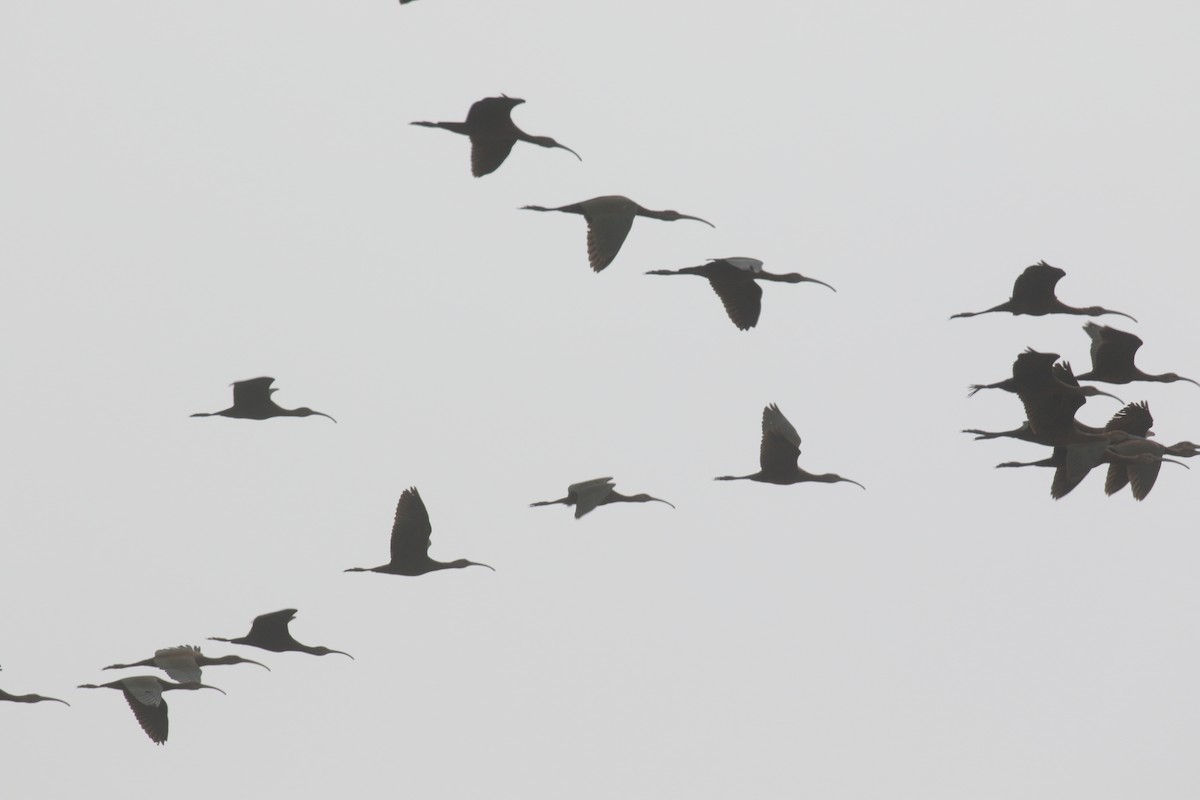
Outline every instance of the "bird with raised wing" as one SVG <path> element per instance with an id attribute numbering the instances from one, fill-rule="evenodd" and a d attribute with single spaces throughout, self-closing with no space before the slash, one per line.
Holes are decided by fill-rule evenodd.
<path id="1" fill-rule="evenodd" d="M 1089 372 L 1079 375 L 1079 379 L 1121 384 L 1126 384 L 1134 381 L 1163 382 L 1187 381 L 1200 386 L 1196 380 L 1180 376 L 1175 373 L 1151 374 L 1145 373 L 1134 364 L 1135 355 L 1144 342 L 1137 335 L 1089 321 L 1082 327 L 1091 339 L 1090 351 L 1092 368 Z"/>
<path id="2" fill-rule="evenodd" d="M 712 223 L 697 217 L 686 215 L 672 210 L 658 211 L 647 209 L 624 196 L 602 196 L 560 207 L 523 206 L 522 209 L 546 212 L 557 211 L 583 215 L 588 227 L 587 246 L 589 264 L 595 272 L 600 272 L 614 260 L 631 229 L 635 217 L 639 216 L 667 221 L 675 221 L 683 219 L 698 221 L 713 227 Z"/>
<path id="3" fill-rule="evenodd" d="M 1077 378 L 1074 374 L 1069 362 L 1061 361 L 1053 364 L 1051 368 L 1053 376 L 1063 383 L 1078 390 L 1084 397 L 1105 396 L 1124 402 L 1117 396 L 1094 387 L 1080 385 Z M 969 386 L 968 397 L 972 397 L 980 391 L 986 389 L 999 389 L 1013 393 L 1017 393 L 1017 384 L 1015 376 L 1001 381 L 983 385 L 973 384 Z"/>
<path id="4" fill-rule="evenodd" d="M 722 302 L 729 318 L 738 329 L 745 330 L 755 327 L 760 317 L 763 290 L 756 281 L 767 281 L 791 283 L 814 282 L 836 291 L 832 286 L 822 281 L 795 273 L 777 274 L 765 271 L 761 260 L 747 257 L 732 257 L 717 259 L 709 259 L 707 264 L 673 270 L 664 269 L 648 271 L 647 275 L 696 275 L 706 278 Z"/>
<path id="5" fill-rule="evenodd" d="M 296 616 L 297 609 L 285 609 L 260 615 L 253 620 L 250 631 L 245 636 L 234 638 L 208 637 L 212 640 L 257 647 L 275 652 L 296 651 L 321 656 L 333 653 L 345 655 L 353 659 L 349 653 L 320 646 L 309 646 L 300 643 L 291 636 L 288 623 Z"/>
<path id="6" fill-rule="evenodd" d="M 369 571 L 396 575 L 417 576 L 438 570 L 463 568 L 474 565 L 483 566 L 494 571 L 494 567 L 462 558 L 451 562 L 440 562 L 432 559 L 428 554 L 431 543 L 431 524 L 427 510 L 416 488 L 412 487 L 403 491 L 397 505 L 391 534 L 390 545 L 391 560 L 386 564 L 369 568 L 347 568 L 344 572 L 358 572 Z"/>
<path id="7" fill-rule="evenodd" d="M 172 690 L 197 690 L 203 688 L 214 689 L 224 694 L 224 690 L 197 682 L 174 683 L 152 676 L 134 676 L 99 685 L 85 683 L 77 688 L 110 688 L 122 691 L 128 704 L 147 736 L 157 744 L 164 744 L 168 737 L 168 706 L 163 696 L 164 692 Z"/>
<path id="8" fill-rule="evenodd" d="M 1041 261 L 1026 268 L 1015 281 L 1010 299 L 994 307 L 977 312 L 965 312 L 952 315 L 950 319 L 968 317 L 995 312 L 1008 312 L 1014 315 L 1025 315 L 1040 316 L 1048 314 L 1068 314 L 1094 316 L 1105 314 L 1114 314 L 1135 319 L 1126 313 L 1095 306 L 1080 308 L 1065 305 L 1055 296 L 1055 286 L 1066 273 L 1061 269 Z"/>
<path id="9" fill-rule="evenodd" d="M 140 667 L 154 667 L 164 670 L 172 680 L 183 682 L 197 682 L 201 680 L 203 667 L 244 663 L 256 664 L 270 670 L 265 664 L 235 655 L 216 657 L 210 657 L 203 655 L 199 647 L 191 645 L 182 645 L 174 647 L 157 649 L 153 657 L 128 664 L 115 664 L 102 668 L 106 670 Z"/>
<path id="10" fill-rule="evenodd" d="M 1112 445 L 1106 450 L 1109 466 L 1105 483 L 1105 494 L 1112 495 L 1129 484 L 1136 500 L 1143 500 L 1154 486 L 1163 462 L 1177 463 L 1164 456 L 1171 455 L 1187 458 L 1193 457 L 1200 453 L 1200 446 L 1188 441 L 1182 441 L 1170 446 L 1165 446 L 1147 439 L 1133 438 Z"/>
<path id="11" fill-rule="evenodd" d="M 614 490 L 614 485 L 612 477 L 602 477 L 576 483 L 569 485 L 566 497 L 557 500 L 532 502 L 529 506 L 534 507 L 561 504 L 575 507 L 574 517 L 578 519 L 599 506 L 614 503 L 624 503 L 661 502 L 675 508 L 670 502 L 644 493 L 628 496 L 619 493 Z"/>
<path id="12" fill-rule="evenodd" d="M 234 418 L 261 420 L 276 417 L 305 417 L 315 415 L 326 417 L 336 422 L 330 415 L 304 407 L 293 409 L 286 409 L 277 405 L 270 396 L 279 389 L 270 387 L 275 379 L 268 376 L 232 382 L 234 400 L 233 405 L 221 411 L 208 413 L 202 412 L 191 414 L 192 417 L 220 416 Z"/>
<path id="13" fill-rule="evenodd" d="M 464 122 L 437 122 L 419 121 L 410 123 L 418 126 L 440 128 L 469 137 L 471 144 L 471 168 L 473 176 L 480 177 L 496 170 L 506 159 L 517 141 L 525 141 L 542 147 L 564 149 L 582 160 L 576 152 L 549 137 L 529 135 L 517 127 L 511 119 L 512 109 L 526 100 L 503 96 L 489 97 L 473 103 Z"/>
<path id="14" fill-rule="evenodd" d="M 740 479 L 783 485 L 805 482 L 820 482 L 825 483 L 848 482 L 865 489 L 861 483 L 835 474 L 815 474 L 807 472 L 798 466 L 801 440 L 796 430 L 782 413 L 775 403 L 764 407 L 762 418 L 762 435 L 760 447 L 760 471 L 744 476 L 719 476 L 715 480 L 727 481 Z"/>

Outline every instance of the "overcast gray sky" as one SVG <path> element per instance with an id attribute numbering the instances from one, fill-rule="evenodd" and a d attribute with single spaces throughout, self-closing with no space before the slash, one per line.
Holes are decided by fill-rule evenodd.
<path id="1" fill-rule="evenodd" d="M 1024 418 L 1018 400 L 998 391 L 966 399 L 966 384 L 1001 380 L 1027 345 L 1088 366 L 1084 317 L 946 319 L 1003 302 L 1022 268 L 1042 258 L 1066 270 L 1059 297 L 1134 314 L 1098 320 L 1141 335 L 1143 368 L 1197 377 L 1197 9 L 1185 3 L 697 3 L 679 0 L 331 2 L 63 2 L 0 7 L 2 440 L 0 687 L 72 702 L 0 708 L 6 793 L 18 798 L 170 791 L 177 799 L 264 794 L 460 797 L 1194 798 L 1200 790 L 1197 475 L 1168 465 L 1148 500 L 1104 496 L 1100 474 L 1053 502 L 1049 470 L 993 470 L 1044 453 L 1022 442 L 972 442 L 962 427 L 1011 428 Z M 169 744 L 152 746 L 117 693 L 73 689 L 119 676 L 99 668 L 184 642 L 269 664 L 207 669 L 204 679 L 229 693 L 171 693 Z M 583 156 L 519 143 L 497 173 L 471 178 L 467 139 L 408 122 L 463 119 L 472 101 L 502 93 L 526 99 L 513 118 L 528 133 L 552 136 Z M 643 276 L 724 256 L 749 256 L 836 286 L 767 284 L 758 328 L 738 332 L 702 279 Z M 607 194 L 706 218 L 717 226 L 638 220 L 614 264 L 597 276 L 587 266 L 582 218 L 517 210 Z M 415 484 L 431 512 L 435 559 L 469 558 L 496 566 L 407 578 L 341 570 L 383 563 L 397 496 Z M 756 470 L 761 409 L 775 401 L 803 436 L 802 467 L 845 475 L 866 485 L 714 483 L 712 477 Z M 1200 388 L 1185 384 L 1117 386 L 1123 400 L 1149 400 L 1160 442 L 1200 438 Z M 283 407 L 309 406 L 337 417 L 256 422 L 187 416 L 228 407 L 230 381 L 273 375 Z M 294 636 L 357 657 L 276 654 L 204 640 L 243 635 L 256 614 L 295 606 Z M 577 523 L 568 509 L 526 507 L 600 475 L 675 503 L 603 507 Z M 1101 397 L 1079 414 L 1099 426 L 1120 406 Z"/>

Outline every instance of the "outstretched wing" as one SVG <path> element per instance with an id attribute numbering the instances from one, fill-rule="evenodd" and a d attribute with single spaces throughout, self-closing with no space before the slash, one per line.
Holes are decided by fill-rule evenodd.
<path id="1" fill-rule="evenodd" d="M 397 505 L 391 537 L 391 562 L 398 564 L 413 558 L 423 559 L 427 557 L 431 541 L 431 525 L 427 510 L 416 488 L 412 487 L 403 491 Z"/>
<path id="2" fill-rule="evenodd" d="M 585 210 L 584 215 L 588 226 L 587 245 L 589 263 L 592 269 L 597 272 L 602 271 L 614 260 L 631 229 L 637 210 L 629 203 L 617 203 L 607 208 Z"/>
<path id="3" fill-rule="evenodd" d="M 1124 463 L 1120 462 L 1114 462 L 1109 465 L 1105 483 L 1105 491 L 1106 495 L 1112 495 L 1124 488 L 1129 482 L 1128 472 Z"/>
<path id="4" fill-rule="evenodd" d="M 1136 500 L 1143 500 L 1149 493 L 1153 487 L 1161 470 L 1162 464 L 1162 459 L 1154 459 L 1147 462 L 1132 462 L 1126 464 L 1126 470 L 1131 486 L 1132 494 Z"/>
<path id="5" fill-rule="evenodd" d="M 762 288 L 753 279 L 746 276 L 732 275 L 728 277 L 709 277 L 709 283 L 722 302 L 729 318 L 739 330 L 748 330 L 757 324 L 761 311 Z"/>
<path id="6" fill-rule="evenodd" d="M 297 609 L 285 609 L 265 614 L 256 617 L 246 638 L 261 641 L 273 641 L 281 638 L 286 641 L 291 639 L 288 625 L 297 613 Z"/>
<path id="7" fill-rule="evenodd" d="M 168 706 L 160 691 L 156 693 L 136 691 L 127 687 L 123 689 L 123 693 L 140 726 L 150 739 L 157 744 L 162 744 L 167 741 L 168 733 Z"/>
<path id="8" fill-rule="evenodd" d="M 577 519 L 595 509 L 612 491 L 614 484 L 611 477 L 603 477 L 573 484 L 568 487 L 568 498 L 575 498 L 575 518 Z"/>
<path id="9" fill-rule="evenodd" d="M 1012 296 L 1013 300 L 1035 298 L 1044 300 L 1054 295 L 1056 285 L 1065 274 L 1063 270 L 1041 261 L 1028 267 L 1014 281 Z"/>
<path id="10" fill-rule="evenodd" d="M 795 468 L 800 449 L 801 439 L 795 429 L 782 413 L 776 404 L 771 404 L 764 408 L 762 422 L 762 437 L 760 449 L 760 467 L 763 472 L 789 471 Z"/>
<path id="11" fill-rule="evenodd" d="M 517 140 L 513 137 L 500 138 L 477 136 L 471 136 L 471 167 L 473 176 L 480 177 L 494 171 L 506 160 Z"/>
<path id="12" fill-rule="evenodd" d="M 1136 335 L 1092 322 L 1084 324 L 1084 329 L 1092 341 L 1090 351 L 1093 371 L 1102 373 L 1111 371 L 1122 372 L 1128 365 L 1132 364 L 1136 353 L 1144 342 Z"/>
<path id="13" fill-rule="evenodd" d="M 197 662 L 197 658 L 201 653 L 199 647 L 183 645 L 175 647 L 156 650 L 154 658 L 155 665 L 166 672 L 171 679 L 178 682 L 201 682 L 202 671 Z"/>
<path id="14" fill-rule="evenodd" d="M 1149 410 L 1147 401 L 1129 403 L 1115 414 L 1105 426 L 1104 430 L 1109 431 L 1119 430 L 1144 438 L 1149 432 L 1153 424 L 1153 418 Z"/>
<path id="15" fill-rule="evenodd" d="M 255 406 L 270 403 L 271 385 L 275 380 L 270 377 L 261 377 L 232 383 L 234 403 L 234 407 Z"/>

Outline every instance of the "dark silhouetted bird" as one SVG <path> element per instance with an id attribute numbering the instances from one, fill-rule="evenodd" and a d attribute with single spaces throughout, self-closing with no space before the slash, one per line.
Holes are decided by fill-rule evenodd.
<path id="1" fill-rule="evenodd" d="M 532 502 L 531 507 L 559 504 L 576 507 L 574 517 L 578 519 L 593 510 L 598 506 L 614 503 L 638 503 L 654 501 L 664 503 L 674 508 L 670 502 L 643 493 L 631 496 L 622 495 L 614 490 L 614 483 L 612 477 L 603 477 L 580 482 L 569 485 L 566 497 L 557 500 Z"/>
<path id="2" fill-rule="evenodd" d="M 714 228 L 713 224 L 697 217 L 681 214 L 673 210 L 657 211 L 646 209 L 625 196 L 603 196 L 560 207 L 523 206 L 523 210 L 556 211 L 583 215 L 588 226 L 587 247 L 589 263 L 593 271 L 600 272 L 614 260 L 629 233 L 635 217 L 639 216 L 668 221 L 685 219 L 699 221 Z"/>
<path id="3" fill-rule="evenodd" d="M 149 738 L 157 744 L 164 744 L 168 737 L 168 706 L 162 694 L 170 690 L 197 690 L 203 688 L 209 688 L 225 693 L 221 689 L 196 682 L 174 683 L 160 679 L 154 676 L 134 676 L 99 685 L 91 684 L 80 685 L 79 688 L 110 688 L 122 691 L 130 707 L 142 728 Z"/>
<path id="4" fill-rule="evenodd" d="M 800 453 L 801 439 L 795 429 L 774 403 L 764 408 L 762 420 L 762 436 L 760 448 L 760 470 L 754 474 L 743 476 L 722 476 L 714 479 L 725 481 L 742 479 L 784 485 L 805 482 L 821 482 L 825 483 L 848 482 L 866 488 L 856 481 L 833 474 L 812 474 L 798 467 L 797 460 Z"/>
<path id="5" fill-rule="evenodd" d="M 233 406 L 218 412 L 204 413 L 193 413 L 192 417 L 222 416 L 227 417 L 260 420 L 284 416 L 305 417 L 315 415 L 326 417 L 336 422 L 331 416 L 305 407 L 293 409 L 284 409 L 277 405 L 270 395 L 279 390 L 271 387 L 274 379 L 270 377 L 261 377 L 232 383 L 234 399 Z"/>
<path id="6" fill-rule="evenodd" d="M 1001 304 L 979 312 L 966 312 L 955 314 L 949 318 L 971 317 L 982 314 L 1005 311 L 1015 315 L 1027 315 L 1040 316 L 1048 314 L 1069 314 L 1095 316 L 1105 314 L 1115 314 L 1134 319 L 1130 315 L 1096 306 L 1080 308 L 1064 305 L 1055 295 L 1055 285 L 1067 273 L 1042 261 L 1026 268 L 1015 281 L 1010 299 Z"/>
<path id="7" fill-rule="evenodd" d="M 387 564 L 369 568 L 348 568 L 346 572 L 370 571 L 397 575 L 416 576 L 439 570 L 462 568 L 473 565 L 483 566 L 495 570 L 488 565 L 461 559 L 446 563 L 433 560 L 427 555 L 431 544 L 431 524 L 427 510 L 416 488 L 412 487 L 403 491 L 397 505 L 390 539 L 391 559 Z"/>
<path id="8" fill-rule="evenodd" d="M 544 147 L 564 149 L 582 159 L 576 152 L 548 137 L 532 136 L 516 127 L 511 118 L 511 110 L 526 100 L 501 95 L 482 99 L 471 105 L 465 122 L 435 122 L 419 121 L 410 123 L 419 126 L 440 128 L 468 136 L 472 147 L 471 157 L 472 173 L 475 177 L 480 177 L 496 170 L 506 159 L 517 141 L 524 141 Z"/>
<path id="9" fill-rule="evenodd" d="M 1071 387 L 1075 387 L 1084 397 L 1103 396 L 1108 396 L 1120 402 L 1125 402 L 1117 396 L 1094 387 L 1080 385 L 1068 362 L 1063 361 L 1053 364 L 1051 368 L 1054 377 Z M 968 397 L 972 397 L 981 390 L 988 389 L 999 389 L 1013 393 L 1017 392 L 1015 376 L 1001 381 L 984 385 L 974 384 L 970 385 Z"/>
<path id="10" fill-rule="evenodd" d="M 758 280 L 790 283 L 813 282 L 836 291 L 833 287 L 822 281 L 796 273 L 776 274 L 765 271 L 761 260 L 747 257 L 733 257 L 718 259 L 710 259 L 707 264 L 674 270 L 653 270 L 645 273 L 651 275 L 696 275 L 706 278 L 722 302 L 731 321 L 741 330 L 748 330 L 757 324 L 761 311 L 762 288 L 757 284 Z"/>
<path id="11" fill-rule="evenodd" d="M 1135 354 L 1144 343 L 1138 336 L 1090 321 L 1082 327 L 1091 339 L 1091 350 L 1092 370 L 1078 376 L 1080 379 L 1122 384 L 1135 381 L 1164 382 L 1186 381 L 1198 385 L 1197 381 L 1171 373 L 1154 375 L 1143 372 L 1134 363 Z"/>
<path id="12" fill-rule="evenodd" d="M 321 656 L 333 653 L 340 654 L 353 658 L 350 654 L 322 646 L 310 646 L 301 644 L 291 636 L 288 626 L 297 613 L 297 609 L 285 609 L 261 615 L 254 619 L 249 633 L 242 637 L 231 639 L 216 637 L 208 637 L 212 640 L 251 646 L 276 652 L 296 651 Z"/>
<path id="13" fill-rule="evenodd" d="M 36 703 L 46 701 L 54 701 L 69 705 L 66 701 L 56 698 L 34 694 L 14 695 L 0 689 L 0 701 L 6 701 L 20 703 Z"/>
<path id="14" fill-rule="evenodd" d="M 183 682 L 197 682 L 201 680 L 203 667 L 244 663 L 249 663 L 262 666 L 269 671 L 269 667 L 258 662 L 235 655 L 230 655 L 213 658 L 203 655 L 199 647 L 186 645 L 155 650 L 154 657 L 127 664 L 113 664 L 102 669 L 119 669 L 148 666 L 164 670 L 172 680 Z"/>
<path id="15" fill-rule="evenodd" d="M 1200 453 L 1200 446 L 1188 441 L 1183 441 L 1170 446 L 1164 446 L 1146 439 L 1133 438 L 1111 445 L 1107 451 L 1109 465 L 1105 485 L 1106 494 L 1111 495 L 1121 490 L 1127 484 L 1131 484 L 1131 490 L 1136 500 L 1143 500 L 1154 486 L 1163 462 L 1178 463 L 1164 457 L 1168 455 L 1190 458 Z"/>

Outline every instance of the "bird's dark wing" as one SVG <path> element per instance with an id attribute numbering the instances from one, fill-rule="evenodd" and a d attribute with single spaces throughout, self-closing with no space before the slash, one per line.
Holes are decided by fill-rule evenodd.
<path id="1" fill-rule="evenodd" d="M 271 385 L 275 380 L 270 377 L 260 377 L 253 379 L 233 382 L 234 407 L 250 407 L 270 403 Z"/>
<path id="2" fill-rule="evenodd" d="M 1136 353 L 1144 342 L 1136 335 L 1090 322 L 1083 327 L 1092 340 L 1091 347 L 1091 355 L 1094 372 L 1105 372 L 1111 370 L 1123 372 L 1125 367 L 1132 364 Z"/>
<path id="3" fill-rule="evenodd" d="M 1069 362 L 1063 361 L 1055 363 L 1051 369 L 1053 376 L 1068 386 L 1076 387 L 1080 386 L 1078 380 L 1074 374 Z"/>
<path id="4" fill-rule="evenodd" d="M 1146 463 L 1126 463 L 1126 470 L 1131 486 L 1131 491 L 1136 500 L 1142 500 L 1149 494 L 1156 481 L 1162 466 L 1162 459 L 1155 459 Z"/>
<path id="5" fill-rule="evenodd" d="M 575 499 L 575 518 L 577 519 L 595 509 L 612 492 L 614 484 L 611 477 L 603 477 L 573 484 L 568 487 L 568 497 Z"/>
<path id="6" fill-rule="evenodd" d="M 157 744 L 162 744 L 167 741 L 168 733 L 168 706 L 161 693 L 141 692 L 135 692 L 125 687 L 123 693 L 140 726 L 150 739 Z"/>
<path id="7" fill-rule="evenodd" d="M 800 450 L 801 439 L 795 429 L 782 413 L 775 403 L 764 408 L 762 422 L 762 437 L 760 449 L 760 467 L 763 472 L 786 471 L 794 469 Z"/>
<path id="8" fill-rule="evenodd" d="M 412 487 L 403 492 L 398 502 L 391 537 L 391 562 L 398 564 L 413 558 L 423 559 L 427 557 L 431 541 L 431 525 L 427 510 L 416 488 Z"/>
<path id="9" fill-rule="evenodd" d="M 288 625 L 297 613 L 297 609 L 285 609 L 261 615 L 254 619 L 250 631 L 247 635 L 247 639 L 263 641 L 273 641 L 281 638 L 286 641 L 291 639 Z"/>
<path id="10" fill-rule="evenodd" d="M 475 128 L 497 127 L 511 121 L 511 112 L 513 105 L 510 99 L 502 97 L 488 97 L 475 102 L 471 106 L 466 117 L 466 125 Z"/>
<path id="11" fill-rule="evenodd" d="M 761 311 L 762 288 L 749 276 L 728 275 L 708 278 L 710 285 L 720 298 L 731 321 L 741 330 L 748 330 L 757 324 Z"/>
<path id="12" fill-rule="evenodd" d="M 1142 401 L 1128 404 L 1116 413 L 1105 426 L 1104 430 L 1109 431 L 1117 430 L 1124 431 L 1139 437 L 1145 437 L 1153 424 L 1153 418 L 1148 409 L 1148 401 Z"/>
<path id="13" fill-rule="evenodd" d="M 194 646 L 181 645 L 181 646 L 160 649 L 155 651 L 154 661 L 156 666 L 166 672 L 171 679 L 178 682 L 200 682 L 202 677 L 202 671 L 196 660 L 202 656 L 200 649 Z"/>
<path id="14" fill-rule="evenodd" d="M 632 226 L 636 214 L 634 208 L 630 206 L 620 205 L 613 208 L 600 211 L 586 209 L 584 215 L 588 226 L 587 245 L 589 264 L 594 271 L 600 272 L 615 259 Z"/>
<path id="15" fill-rule="evenodd" d="M 1121 462 L 1114 462 L 1109 465 L 1106 477 L 1105 486 L 1105 491 L 1106 495 L 1112 495 L 1124 488 L 1129 482 L 1128 472 L 1125 464 Z"/>
<path id="16" fill-rule="evenodd" d="M 494 171 L 506 160 L 517 140 L 513 137 L 498 138 L 472 135 L 470 139 L 471 143 L 471 167 L 473 176 L 480 177 Z"/>
<path id="17" fill-rule="evenodd" d="M 1047 298 L 1053 296 L 1057 282 L 1065 275 L 1064 271 L 1042 261 L 1026 268 L 1016 279 L 1013 286 L 1012 299 L 1031 298 Z"/>

